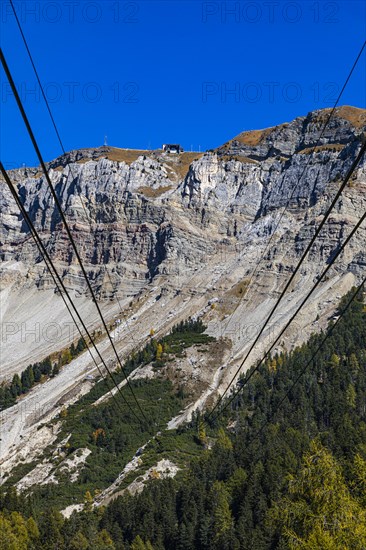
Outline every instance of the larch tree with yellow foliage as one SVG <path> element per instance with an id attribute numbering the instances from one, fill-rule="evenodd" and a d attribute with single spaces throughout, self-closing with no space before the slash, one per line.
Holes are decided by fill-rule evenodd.
<path id="1" fill-rule="evenodd" d="M 304 457 L 302 467 L 298 475 L 290 479 L 289 488 L 289 496 L 280 501 L 275 507 L 273 515 L 282 526 L 282 531 L 290 550 L 300 549 L 307 550 L 364 550 L 366 546 L 366 511 L 357 498 L 352 495 L 346 483 L 339 465 L 331 453 L 317 441 L 312 441 L 310 450 Z"/>

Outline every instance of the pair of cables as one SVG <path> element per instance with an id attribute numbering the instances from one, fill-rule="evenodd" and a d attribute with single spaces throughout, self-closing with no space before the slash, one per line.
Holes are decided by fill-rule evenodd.
<path id="1" fill-rule="evenodd" d="M 341 187 L 313 237 L 303 255 L 299 263 L 285 287 L 266 321 L 254 342 L 243 360 L 236 373 L 216 405 L 209 415 L 212 415 L 217 408 L 232 385 L 234 381 L 273 315 L 281 300 L 297 273 L 308 252 L 321 230 L 340 195 L 346 183 Z M 91 286 L 88 280 L 70 232 L 60 206 L 57 201 L 57 197 L 45 172 L 46 179 L 57 206 L 59 210 L 67 232 L 71 242 L 92 296 L 102 320 L 103 325 L 109 337 L 113 349 L 121 366 L 122 372 L 123 369 L 102 315 Z M 39 84 L 44 98 L 54 127 L 63 152 L 65 152 L 59 133 L 46 98 L 33 60 L 18 18 L 13 5 L 12 0 L 10 0 L 19 28 Z M 319 136 L 316 144 L 313 149 L 313 153 L 322 137 L 334 113 L 340 98 L 365 47 L 366 41 L 362 47 L 344 84 L 335 104 L 326 121 Z M 275 231 L 274 231 L 268 243 L 251 276 L 249 285 L 251 283 L 260 263 L 269 247 Z M 284 209 L 276 225 L 276 230 L 279 225 L 290 202 L 296 187 L 295 185 Z M 44 163 L 40 156 L 39 149 L 35 147 L 39 159 L 44 172 Z M 299 177 L 302 178 L 310 161 L 310 157 L 308 161 Z M 26 124 L 29 134 L 29 129 L 21 108 L 19 107 Z M 82 200 L 83 210 L 87 216 L 84 205 Z M 270 349 L 262 361 L 263 362 L 270 351 Z M 110 281 L 111 281 L 108 269 L 107 271 Z M 33 145 L 35 140 L 31 137 Z M 288 323 L 282 333 L 287 329 Z M 136 403 L 138 403 L 134 395 Z M 71 175 L 73 175 L 70 168 Z M 131 391 L 134 392 L 130 386 Z"/>
<path id="2" fill-rule="evenodd" d="M 69 239 L 81 269 L 82 274 L 86 282 L 87 286 L 100 318 L 118 363 L 127 383 L 128 387 L 139 410 L 143 420 L 139 422 L 148 424 L 147 418 L 136 396 L 130 381 L 124 369 L 106 322 L 103 315 L 92 286 L 89 279 L 74 239 L 64 213 L 59 199 L 51 181 L 44 161 L 34 134 L 12 76 L 4 55 L 2 49 L 0 49 L 0 60 L 8 80 L 31 141 L 38 158 L 49 189 L 54 200 Z M 114 385 L 119 393 L 122 393 L 113 374 L 104 362 L 107 371 Z M 129 403 L 128 405 L 132 412 L 132 409 Z M 88 338 L 92 340 L 88 333 Z M 85 323 L 83 327 L 85 331 Z"/>
<path id="3" fill-rule="evenodd" d="M 230 382 L 210 413 L 209 418 L 213 417 L 214 413 L 217 409 L 237 377 L 240 371 L 266 328 L 295 277 L 304 261 L 309 251 L 313 245 L 333 210 L 338 200 L 362 158 L 366 150 L 366 140 L 362 146 L 356 158 L 349 169 L 345 178 L 339 188 L 316 230 L 313 236 L 309 242 L 294 270 L 264 323 L 255 339 L 235 373 Z M 286 325 L 284 329 L 276 340 L 277 341 L 292 321 L 295 316 L 300 312 L 303 306 L 317 287 L 324 275 L 330 268 L 344 247 L 343 244 L 327 267 L 325 272 L 320 276 L 311 290 L 294 315 Z M 256 370 L 255 368 L 244 381 L 244 385 L 247 383 Z M 363 216 L 359 221 L 356 227 L 359 227 L 365 217 Z M 260 363 L 261 364 L 269 352 L 267 353 Z"/>

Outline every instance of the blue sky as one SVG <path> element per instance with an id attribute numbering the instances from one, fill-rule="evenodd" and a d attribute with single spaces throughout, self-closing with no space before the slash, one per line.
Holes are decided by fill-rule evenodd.
<path id="1" fill-rule="evenodd" d="M 109 145 L 134 148 L 159 148 L 163 142 L 178 142 L 187 150 L 204 150 L 218 146 L 243 130 L 267 127 L 304 115 L 311 110 L 332 106 L 366 35 L 366 4 L 362 1 L 284 1 L 276 0 L 230 2 L 189 0 L 103 1 L 75 0 L 13 0 L 26 36 L 66 150 L 102 145 L 106 134 Z M 8 1 L 1 3 L 1 43 L 45 159 L 49 161 L 62 153 L 41 97 Z M 38 164 L 4 75 L 1 70 L 1 157 L 7 168 Z M 346 91 L 340 103 L 366 107 L 366 51 Z"/>

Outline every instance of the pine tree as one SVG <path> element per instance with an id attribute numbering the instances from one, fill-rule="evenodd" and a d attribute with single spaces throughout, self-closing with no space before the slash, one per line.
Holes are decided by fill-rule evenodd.
<path id="1" fill-rule="evenodd" d="M 34 379 L 35 383 L 38 383 L 41 379 L 42 374 L 41 371 L 40 367 L 38 363 L 36 363 L 33 367 Z"/>
<path id="2" fill-rule="evenodd" d="M 35 548 L 37 548 L 39 544 L 40 533 L 38 527 L 38 526 L 33 517 L 29 517 L 26 523 L 29 538 Z"/>
<path id="3" fill-rule="evenodd" d="M 69 546 L 70 550 L 86 550 L 89 548 L 89 544 L 87 539 L 81 531 L 77 531 L 69 543 Z"/>
<path id="4" fill-rule="evenodd" d="M 153 547 L 149 541 L 146 542 L 146 544 L 138 534 L 133 541 L 130 548 L 132 549 L 130 550 L 154 550 Z"/>
<path id="5" fill-rule="evenodd" d="M 204 423 L 201 419 L 198 424 L 198 437 L 199 441 L 202 445 L 206 445 L 207 443 L 207 437 Z"/>
<path id="6" fill-rule="evenodd" d="M 11 384 L 11 392 L 14 397 L 16 397 L 20 395 L 22 391 L 22 384 L 19 374 L 14 374 Z"/>
<path id="7" fill-rule="evenodd" d="M 60 367 L 59 367 L 58 363 L 55 363 L 52 370 L 52 377 L 54 377 L 58 375 L 60 371 Z"/>
<path id="8" fill-rule="evenodd" d="M 215 481 L 211 494 L 213 510 L 213 532 L 215 544 L 217 548 L 224 548 L 225 541 L 231 534 L 234 526 L 229 501 L 229 494 L 223 482 Z"/>
<path id="9" fill-rule="evenodd" d="M 83 338 L 81 337 L 80 337 L 77 344 L 76 349 L 77 354 L 80 354 L 86 347 L 86 345 Z"/>
<path id="10" fill-rule="evenodd" d="M 155 357 L 157 361 L 161 360 L 161 359 L 163 352 L 163 347 L 161 343 L 158 343 L 156 349 L 156 355 Z"/>
<path id="11" fill-rule="evenodd" d="M 31 371 L 28 367 L 26 370 L 22 372 L 21 377 L 22 393 L 27 393 L 33 385 L 32 380 L 34 384 L 34 378 L 33 371 Z"/>
<path id="12" fill-rule="evenodd" d="M 115 545 L 111 537 L 106 529 L 104 529 L 98 533 L 92 545 L 93 550 L 113 550 L 115 549 Z M 122 550 L 122 546 L 120 543 L 118 547 L 121 550 Z"/>
<path id="13" fill-rule="evenodd" d="M 302 468 L 299 474 L 291 479 L 289 489 L 290 497 L 282 501 L 275 509 L 274 513 L 283 525 L 283 530 L 290 549 L 301 548 L 308 550 L 316 548 L 332 549 L 336 550 L 351 548 L 355 550 L 363 550 L 366 545 L 366 512 L 351 495 L 343 477 L 340 467 L 330 452 L 316 441 L 313 441 L 309 452 L 305 455 Z"/>
<path id="14" fill-rule="evenodd" d="M 61 531 L 64 523 L 63 516 L 57 511 L 51 508 L 47 508 L 41 519 L 39 523 L 41 546 L 42 550 L 60 550 L 64 548 L 64 540 Z"/>
<path id="15" fill-rule="evenodd" d="M 86 491 L 85 495 L 84 496 L 84 507 L 85 511 L 89 512 L 92 510 L 93 498 L 90 492 L 91 491 Z"/>
<path id="16" fill-rule="evenodd" d="M 48 376 L 51 374 L 52 370 L 52 363 L 50 357 L 48 357 L 40 363 L 41 370 L 42 374 Z"/>
<path id="17" fill-rule="evenodd" d="M 16 536 L 13 532 L 11 524 L 1 513 L 0 516 L 0 548 L 6 550 L 27 550 L 25 546 L 20 546 L 19 542 Z"/>
<path id="18" fill-rule="evenodd" d="M 351 372 L 354 377 L 359 373 L 360 367 L 357 357 L 354 353 L 352 353 L 349 358 L 349 367 Z"/>
<path id="19" fill-rule="evenodd" d="M 355 388 L 353 384 L 349 384 L 346 391 L 346 400 L 349 407 L 353 409 L 356 407 L 356 393 Z"/>
<path id="20" fill-rule="evenodd" d="M 64 365 L 70 363 L 73 357 L 71 353 L 70 349 L 66 350 L 62 353 L 62 365 Z"/>

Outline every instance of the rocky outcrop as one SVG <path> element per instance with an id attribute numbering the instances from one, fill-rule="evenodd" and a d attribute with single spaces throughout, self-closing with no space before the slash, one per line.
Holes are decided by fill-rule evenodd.
<path id="1" fill-rule="evenodd" d="M 329 115 L 329 110 L 312 112 L 287 124 L 261 131 L 245 132 L 216 150 L 205 154 L 187 166 L 186 174 L 180 176 L 174 166 L 175 158 L 156 152 L 135 152 L 105 148 L 72 151 L 48 164 L 49 174 L 58 195 L 93 284 L 101 297 L 110 298 L 116 295 L 133 295 L 157 276 L 175 276 L 191 272 L 200 267 L 205 256 L 227 239 L 232 243 L 256 245 L 256 240 L 266 239 L 274 232 L 282 212 L 286 208 L 275 245 L 267 255 L 276 265 L 276 257 L 285 246 L 293 247 L 286 260 L 289 265 L 296 260 L 320 215 L 357 154 L 366 125 L 365 111 L 343 107 L 337 110 L 324 134 L 319 138 L 322 125 Z M 43 176 L 37 168 L 12 171 L 11 176 L 31 217 L 68 285 L 83 293 L 86 289 L 73 252 Z M 49 277 L 6 186 L 0 187 L 1 215 L 0 227 L 2 276 L 23 278 L 19 273 L 29 272 L 28 284 L 44 285 Z M 358 170 L 346 195 L 337 207 L 337 214 L 322 235 L 322 240 L 313 251 L 313 260 L 328 258 L 344 233 L 344 226 L 365 207 L 365 169 L 363 164 Z M 363 249 L 355 248 L 355 255 L 349 257 L 349 267 L 354 270 L 365 262 Z M 9 267 L 14 261 L 23 268 L 16 270 Z"/>

